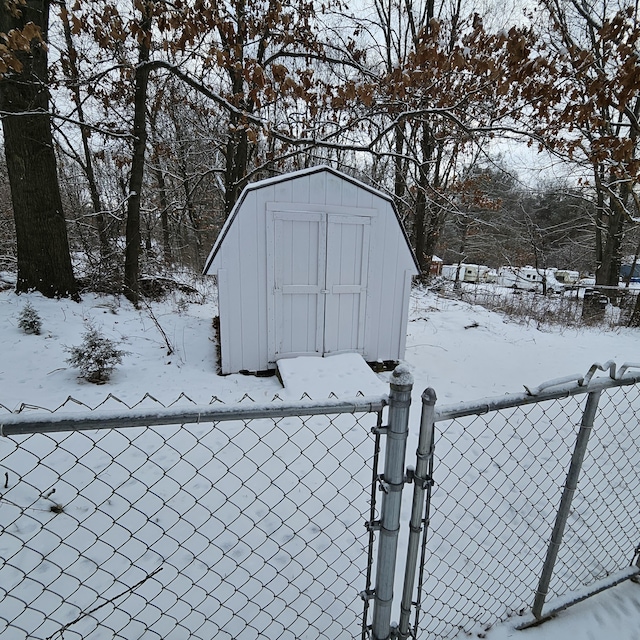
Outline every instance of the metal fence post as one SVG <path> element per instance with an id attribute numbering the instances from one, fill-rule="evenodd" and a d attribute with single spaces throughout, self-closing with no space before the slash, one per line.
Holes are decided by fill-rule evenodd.
<path id="1" fill-rule="evenodd" d="M 421 534 L 423 521 L 428 528 L 429 513 L 424 514 L 426 505 L 425 498 L 425 491 L 431 486 L 432 480 L 431 476 L 433 463 L 434 445 L 434 421 L 436 394 L 433 389 L 429 388 L 422 393 L 422 408 L 416 466 L 413 478 L 414 488 L 406 564 L 398 634 L 400 638 L 405 639 L 409 637 L 409 623 L 416 573 Z"/>
<path id="2" fill-rule="evenodd" d="M 383 492 L 381 504 L 380 535 L 377 558 L 372 627 L 373 640 L 387 640 L 391 634 L 391 612 L 396 563 L 402 492 L 405 479 L 405 462 L 409 415 L 413 378 L 408 368 L 404 365 L 398 365 L 391 376 L 388 417 L 388 426 L 384 432 L 387 437 L 386 443 L 384 472 L 381 482 Z"/>
<path id="3" fill-rule="evenodd" d="M 536 619 L 541 619 L 542 611 L 546 598 L 554 567 L 571 507 L 572 501 L 577 485 L 600 397 L 601 390 L 589 393 L 572 457 L 555 523 L 535 597 L 532 612 Z"/>

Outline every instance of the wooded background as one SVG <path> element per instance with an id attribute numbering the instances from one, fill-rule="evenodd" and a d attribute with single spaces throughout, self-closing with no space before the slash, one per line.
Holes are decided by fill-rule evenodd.
<path id="1" fill-rule="evenodd" d="M 5 159 L 0 168 L 0 269 L 17 271 L 17 292 L 35 289 L 49 296 L 76 295 L 83 289 L 123 292 L 135 303 L 141 294 L 141 277 L 185 266 L 199 271 L 212 244 L 244 186 L 254 180 L 318 164 L 328 164 L 391 195 L 425 273 L 434 252 L 446 261 L 566 268 L 595 273 L 597 285 L 617 285 L 620 264 L 639 255 L 638 210 L 640 83 L 638 7 L 605 0 L 540 0 L 527 5 L 495 1 L 479 5 L 464 1 L 365 0 L 356 2 L 288 0 L 86 1 L 5 0 L 0 6 L 0 105 Z M 529 167 L 513 167 L 513 149 L 531 149 Z"/>

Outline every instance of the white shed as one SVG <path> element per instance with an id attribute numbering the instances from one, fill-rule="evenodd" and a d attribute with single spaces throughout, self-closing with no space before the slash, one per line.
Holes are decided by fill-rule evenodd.
<path id="1" fill-rule="evenodd" d="M 217 276 L 219 300 L 219 331 L 222 373 L 274 370 L 278 359 L 303 355 L 325 355 L 346 352 L 358 352 L 368 361 L 400 360 L 404 356 L 411 277 L 419 273 L 416 260 L 390 198 L 353 178 L 327 167 L 320 166 L 253 183 L 245 188 L 225 224 L 207 260 L 203 273 Z"/>

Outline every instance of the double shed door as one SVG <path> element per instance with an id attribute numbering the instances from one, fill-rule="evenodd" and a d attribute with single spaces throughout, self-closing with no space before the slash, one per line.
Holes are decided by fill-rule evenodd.
<path id="1" fill-rule="evenodd" d="M 364 353 L 364 339 L 367 283 L 372 212 L 367 215 L 357 215 L 327 211 L 284 211 L 273 209 L 269 217 L 268 242 L 269 269 L 273 284 L 270 336 L 270 360 L 301 355 L 321 355 L 350 351 Z"/>

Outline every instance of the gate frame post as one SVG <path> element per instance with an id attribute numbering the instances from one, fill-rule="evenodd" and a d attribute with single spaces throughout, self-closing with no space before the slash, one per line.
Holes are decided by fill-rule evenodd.
<path id="1" fill-rule="evenodd" d="M 391 615 L 399 533 L 402 492 L 405 482 L 405 461 L 409 414 L 413 384 L 413 377 L 407 366 L 401 364 L 394 369 L 390 382 L 388 425 L 382 432 L 388 437 L 386 441 L 384 474 L 380 479 L 380 485 L 383 491 L 381 504 L 380 533 L 376 569 L 376 578 L 374 594 L 372 633 L 374 640 L 387 640 L 391 635 Z"/>
<path id="2" fill-rule="evenodd" d="M 437 399 L 435 390 L 427 387 L 422 394 L 422 408 L 418 446 L 416 454 L 417 460 L 413 480 L 414 486 L 412 508 L 409 526 L 409 532 L 400 618 L 398 629 L 398 637 L 404 640 L 409 637 L 409 622 L 413 598 L 420 542 L 420 538 L 423 531 L 423 523 L 425 528 L 424 537 L 429 523 L 429 513 L 425 493 L 429 489 L 428 497 L 433 483 L 432 474 L 434 450 L 435 446 L 435 406 Z"/>

